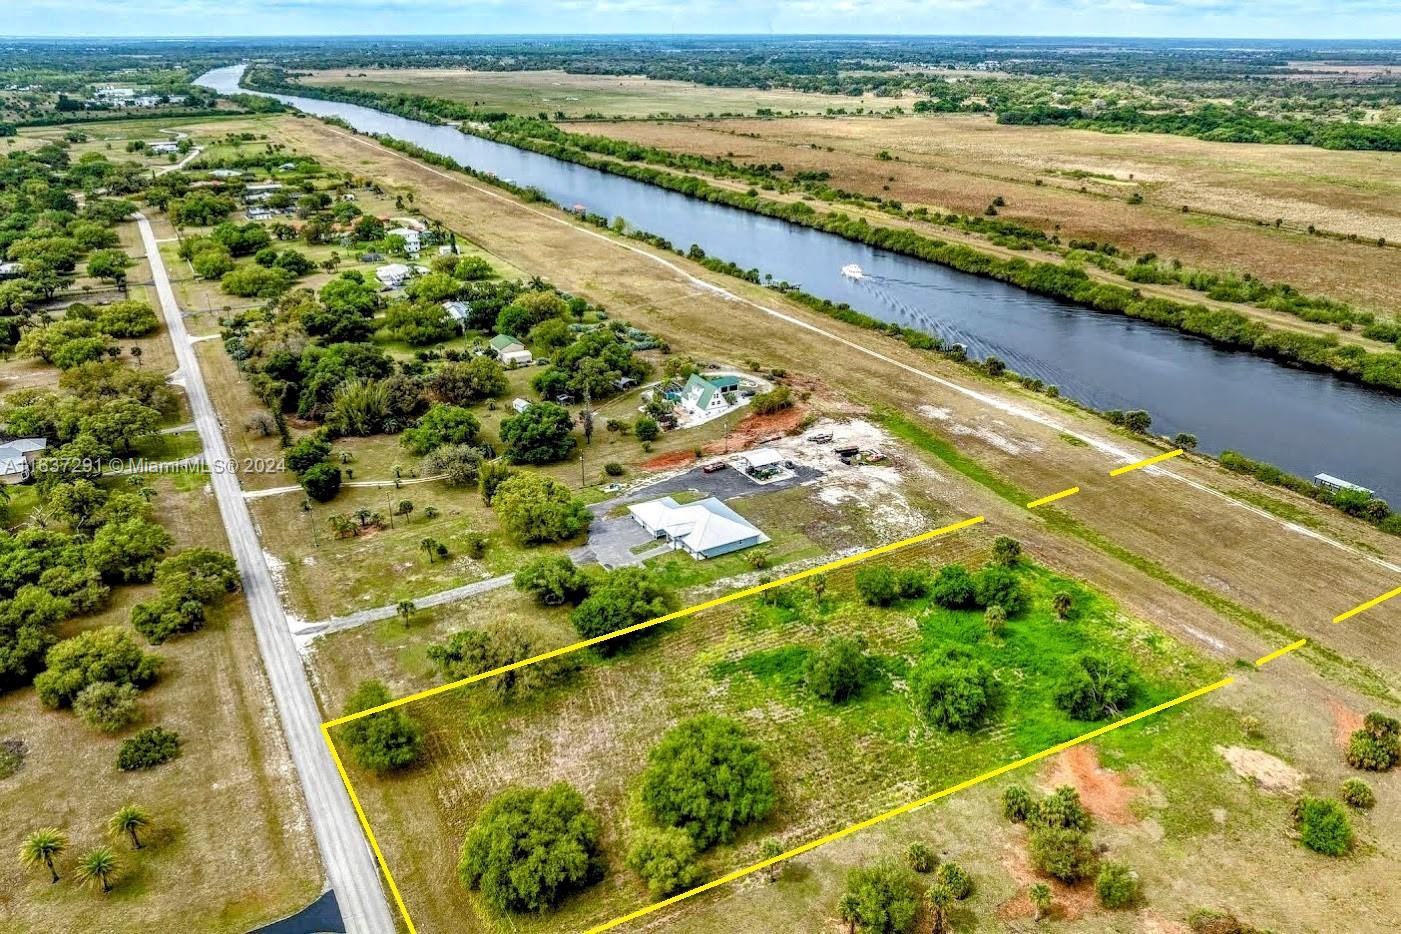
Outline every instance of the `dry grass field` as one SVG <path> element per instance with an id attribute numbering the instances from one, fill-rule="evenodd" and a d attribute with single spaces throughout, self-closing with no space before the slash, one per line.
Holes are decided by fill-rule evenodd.
<path id="1" fill-rule="evenodd" d="M 1249 660 L 1303 635 L 1310 646 L 1257 672 L 1235 665 L 1236 685 L 1161 723 L 1131 729 L 1098 747 L 1107 776 L 1092 768 L 1076 781 L 1126 782 L 1138 789 L 1132 822 L 1104 829 L 1108 842 L 1141 870 L 1154 894 L 1143 912 L 1110 917 L 1089 909 L 1085 892 L 1057 892 L 1064 930 L 1173 930 L 1197 904 L 1229 907 L 1258 924 L 1283 930 L 1328 927 L 1345 910 L 1349 929 L 1379 929 L 1401 909 L 1386 881 L 1401 823 L 1396 774 L 1373 780 L 1384 804 L 1357 822 L 1363 843 L 1354 857 L 1331 863 L 1290 842 L 1286 799 L 1251 789 L 1212 747 L 1245 744 L 1278 756 L 1301 772 L 1310 793 L 1333 793 L 1344 774 L 1337 735 L 1362 710 L 1401 710 L 1401 641 L 1392 604 L 1332 627 L 1331 616 L 1395 586 L 1398 540 L 1189 457 L 1162 471 L 1108 478 L 1108 468 L 1155 450 L 1071 409 L 981 378 L 885 338 L 821 318 L 762 289 L 714 275 L 675 257 L 654 263 L 652 250 L 577 225 L 552 209 L 522 205 L 461 177 L 441 172 L 312 120 L 285 120 L 279 130 L 294 147 L 394 187 L 413 188 L 424 211 L 470 233 L 478 247 L 611 308 L 698 358 L 727 358 L 742 332 L 746 356 L 801 376 L 805 389 L 824 404 L 887 419 L 928 466 L 919 483 L 941 516 L 985 515 L 989 531 L 1016 536 L 1035 559 L 1108 595 L 1128 617 L 1142 619 L 1219 664 Z M 966 918 L 1023 918 L 1029 873 L 1015 831 L 997 822 L 987 788 L 816 851 L 770 887 L 752 879 L 635 926 L 693 931 L 733 929 L 739 918 L 755 918 L 757 929 L 836 930 L 830 906 L 847 868 L 920 836 L 969 866 L 983 887 Z M 420 775 L 361 788 L 392 866 L 408 865 L 407 896 L 422 930 L 451 929 L 471 904 L 450 877 L 473 788 L 517 775 L 510 755 L 491 766 L 471 755 L 485 735 L 461 730 L 463 703 L 445 698 L 420 712 L 433 732 L 433 760 Z M 330 712 L 362 676 L 381 675 L 396 693 L 427 682 L 423 643 L 461 625 L 519 615 L 547 628 L 563 621 L 537 614 L 508 591 L 427 618 L 418 629 L 391 622 L 329 637 L 315 653 L 320 689 Z M 606 710 L 677 665 L 647 665 L 638 660 L 570 702 L 579 714 L 554 718 L 556 738 L 589 723 L 583 711 Z M 718 613 L 656 638 L 656 652 L 685 651 L 690 638 L 725 639 Z M 1073 485 L 1084 492 L 1053 509 L 1027 513 L 1025 500 Z M 1262 739 L 1241 740 L 1242 712 L 1265 723 Z M 1057 769 L 1084 772 L 1082 760 L 1050 765 L 1039 780 L 1054 784 Z M 580 781 L 616 781 L 598 767 L 581 767 Z M 509 753 L 539 739 L 521 733 L 505 747 Z M 738 298 L 696 288 L 696 279 L 720 285 Z M 1182 775 L 1199 776 L 1204 788 L 1178 786 Z M 1289 513 L 1301 524 L 1288 529 L 1273 514 Z"/>
<path id="2" fill-rule="evenodd" d="M 572 118 L 595 114 L 616 118 L 633 118 L 668 114 L 682 116 L 750 114 L 763 107 L 777 112 L 822 113 L 829 108 L 870 108 L 885 111 L 899 102 L 866 94 L 860 97 L 807 93 L 794 90 L 710 87 L 681 81 L 653 80 L 638 76 L 570 74 L 562 71 L 477 72 L 458 69 L 386 69 L 367 71 L 327 68 L 297 80 L 310 85 L 351 87 L 382 93 L 411 93 L 458 101 L 487 109 L 525 115 L 562 112 Z"/>
<path id="3" fill-rule="evenodd" d="M 1131 255 L 1152 252 L 1195 268 L 1242 272 L 1389 313 L 1396 311 L 1401 249 L 1375 247 L 1377 237 L 1401 244 L 1401 154 L 1378 152 L 1337 152 L 1305 147 L 1215 143 L 1184 137 L 997 125 L 989 116 L 942 116 L 894 118 L 827 118 L 669 123 L 643 122 L 589 123 L 570 128 L 687 152 L 729 157 L 744 163 L 781 163 L 787 172 L 829 171 L 833 187 L 897 198 L 910 207 L 920 204 L 978 216 L 999 195 L 1006 200 L 1000 216 L 1075 238 L 1114 243 Z M 1309 227 L 1360 238 L 1358 243 L 1306 234 Z M 1127 203 L 1135 192 L 1144 199 L 1142 204 Z"/>

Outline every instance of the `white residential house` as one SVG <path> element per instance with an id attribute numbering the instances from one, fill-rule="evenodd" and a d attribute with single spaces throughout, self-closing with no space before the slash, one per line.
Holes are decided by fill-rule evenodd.
<path id="1" fill-rule="evenodd" d="M 707 415 L 727 409 L 731 404 L 726 395 L 738 389 L 738 376 L 723 374 L 706 377 L 698 374 L 692 374 L 683 387 L 678 401 L 682 407 L 697 415 Z"/>
<path id="2" fill-rule="evenodd" d="M 147 147 L 152 154 L 173 154 L 178 153 L 179 149 L 177 141 L 155 141 L 147 144 Z"/>
<path id="3" fill-rule="evenodd" d="M 225 179 L 229 179 L 242 177 L 244 173 L 240 170 L 224 168 L 219 168 L 210 171 L 210 175 L 215 178 Z"/>
<path id="4" fill-rule="evenodd" d="M 386 235 L 391 237 L 395 236 L 400 237 L 404 240 L 406 253 L 412 257 L 417 257 L 421 249 L 421 242 L 420 231 L 407 227 L 398 227 L 387 231 Z"/>
<path id="5" fill-rule="evenodd" d="M 24 271 L 24 267 L 22 263 L 16 262 L 0 262 L 0 279 L 16 278 L 22 275 Z"/>
<path id="6" fill-rule="evenodd" d="M 396 289 L 402 287 L 413 274 L 413 270 L 410 266 L 400 263 L 392 263 L 379 267 L 376 271 L 376 278 L 386 289 Z"/>
<path id="7" fill-rule="evenodd" d="M 470 316 L 471 308 L 469 303 L 461 301 L 444 301 L 442 305 L 449 315 L 460 328 L 465 328 Z"/>
<path id="8" fill-rule="evenodd" d="M 656 500 L 630 505 L 628 509 L 634 520 L 656 538 L 664 538 L 676 549 L 685 551 L 697 559 L 712 558 L 769 541 L 769 537 L 717 498 L 712 497 L 684 505 L 677 503 L 672 497 L 664 497 Z"/>
<path id="9" fill-rule="evenodd" d="M 244 201 L 251 202 L 262 201 L 283 190 L 283 184 L 275 182 L 259 182 L 246 185 L 244 189 Z"/>
<path id="10" fill-rule="evenodd" d="M 524 346 L 522 342 L 510 335 L 498 334 L 490 340 L 489 345 L 503 364 L 519 366 L 530 365 L 533 361 L 533 355 Z"/>
<path id="11" fill-rule="evenodd" d="M 30 477 L 36 460 L 47 449 L 48 441 L 43 438 L 22 438 L 0 442 L 0 484 L 9 485 L 20 483 Z"/>
<path id="12" fill-rule="evenodd" d="M 518 413 L 523 413 L 532 405 L 528 400 L 521 398 L 515 398 L 511 404 L 514 411 Z"/>

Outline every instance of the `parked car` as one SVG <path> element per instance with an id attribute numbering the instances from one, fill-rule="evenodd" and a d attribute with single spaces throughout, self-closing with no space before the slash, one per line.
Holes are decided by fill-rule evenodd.
<path id="1" fill-rule="evenodd" d="M 703 473 L 710 474 L 725 469 L 728 465 L 722 461 L 718 461 L 704 465 L 702 469 Z"/>
<path id="2" fill-rule="evenodd" d="M 824 444 L 829 443 L 833 441 L 833 434 L 829 432 L 821 432 L 809 435 L 807 440 L 813 443 Z"/>

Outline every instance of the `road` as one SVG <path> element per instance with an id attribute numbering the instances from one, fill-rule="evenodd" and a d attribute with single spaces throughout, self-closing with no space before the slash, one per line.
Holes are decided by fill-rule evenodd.
<path id="1" fill-rule="evenodd" d="M 382 887 L 379 870 L 320 732 L 321 716 L 288 625 L 236 474 L 211 470 L 209 475 L 233 554 L 237 561 L 258 644 L 304 795 L 330 886 L 335 891 L 348 934 L 393 934 L 396 928 Z M 149 221 L 139 213 L 135 215 L 194 420 L 210 465 L 233 463 L 208 392 Z"/>

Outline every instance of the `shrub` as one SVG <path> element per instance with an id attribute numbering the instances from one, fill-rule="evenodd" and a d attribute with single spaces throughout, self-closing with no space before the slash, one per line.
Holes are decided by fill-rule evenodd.
<path id="1" fill-rule="evenodd" d="M 1341 787 L 1341 798 L 1349 806 L 1358 809 L 1370 809 L 1375 805 L 1376 799 L 1373 790 L 1366 782 L 1355 778 L 1344 781 Z"/>
<path id="2" fill-rule="evenodd" d="M 155 767 L 179 756 L 181 745 L 179 733 L 157 726 L 142 730 L 122 743 L 118 751 L 117 766 L 122 772 Z"/>
<path id="3" fill-rule="evenodd" d="M 288 468 L 300 475 L 313 466 L 327 460 L 331 453 L 332 445 L 317 432 L 299 437 L 285 452 L 285 461 Z"/>
<path id="4" fill-rule="evenodd" d="M 1100 906 L 1109 909 L 1123 909 L 1131 907 L 1138 901 L 1140 894 L 1140 881 L 1136 873 L 1125 864 L 1111 861 L 1102 862 L 1095 884 L 1096 895 Z"/>
<path id="5" fill-rule="evenodd" d="M 401 709 L 396 708 L 369 715 L 350 722 L 341 727 L 342 734 L 356 762 L 363 768 L 382 773 L 404 768 L 417 762 L 422 757 L 424 744 L 422 730 L 412 718 Z M 344 713 L 353 714 L 388 702 L 392 699 L 386 687 L 378 680 L 368 680 L 361 683 L 347 701 Z"/>
<path id="6" fill-rule="evenodd" d="M 788 386 L 780 385 L 767 392 L 757 394 L 751 398 L 751 408 L 757 415 L 766 415 L 773 414 L 791 407 L 793 403 L 791 390 Z"/>
<path id="7" fill-rule="evenodd" d="M 645 568 L 621 568 L 609 574 L 573 612 L 571 620 L 581 638 L 590 639 L 633 626 L 666 614 L 675 605 L 672 596 L 654 573 Z M 629 641 L 630 637 L 619 637 L 594 646 L 598 651 L 604 654 L 616 651 Z"/>
<path id="8" fill-rule="evenodd" d="M 1018 540 L 1005 536 L 999 536 L 993 541 L 992 552 L 993 561 L 997 564 L 1006 567 L 1015 566 L 1020 560 L 1022 553 L 1022 546 Z"/>
<path id="9" fill-rule="evenodd" d="M 1096 859 L 1093 847 L 1086 833 L 1074 829 L 1049 827 L 1033 830 L 1029 838 L 1029 851 L 1032 864 L 1039 870 L 1067 883 L 1074 883 L 1089 876 L 1093 871 Z"/>
<path id="10" fill-rule="evenodd" d="M 950 564 L 940 568 L 934 579 L 931 590 L 932 598 L 939 606 L 950 609 L 964 609 L 976 605 L 976 585 L 972 576 L 964 566 L 957 564 Z"/>
<path id="11" fill-rule="evenodd" d="M 643 774 L 639 794 L 642 807 L 658 825 L 686 830 L 699 847 L 732 840 L 736 829 L 766 816 L 777 802 L 772 772 L 757 743 L 748 738 L 739 724 L 709 714 L 685 721 L 670 730 L 650 753 L 648 766 Z"/>
<path id="12" fill-rule="evenodd" d="M 116 627 L 104 627 L 88 631 L 55 644 L 46 655 L 47 669 L 35 677 L 34 684 L 40 700 L 47 707 L 56 708 L 70 705 L 82 690 L 98 681 L 144 687 L 156 680 L 161 664 L 160 658 L 142 651 L 125 631 Z"/>
<path id="13" fill-rule="evenodd" d="M 896 573 L 896 584 L 897 594 L 900 599 L 917 599 L 924 596 L 928 593 L 931 582 L 931 576 L 925 567 L 916 565 L 899 569 Z"/>
<path id="14" fill-rule="evenodd" d="M 85 724 L 102 732 L 111 733 L 119 732 L 137 719 L 139 712 L 137 703 L 138 693 L 137 688 L 128 683 L 119 684 L 108 681 L 99 681 L 86 686 L 76 697 L 73 703 L 73 710 Z"/>
<path id="15" fill-rule="evenodd" d="M 588 580 L 566 555 L 548 555 L 533 559 L 516 572 L 513 583 L 516 589 L 532 595 L 543 606 L 556 606 L 566 603 L 576 603 L 587 596 L 589 588 Z"/>
<path id="16" fill-rule="evenodd" d="M 950 648 L 923 658 L 915 667 L 910 676 L 911 695 L 916 711 L 934 726 L 947 730 L 970 730 L 976 728 L 991 710 L 994 703 L 994 682 L 991 668 L 962 649 Z"/>
<path id="17" fill-rule="evenodd" d="M 1401 761 L 1401 723 L 1376 711 L 1367 715 L 1363 727 L 1350 737 L 1347 753 L 1347 761 L 1352 767 L 1372 771 L 1388 771 Z"/>
<path id="18" fill-rule="evenodd" d="M 972 892 L 974 886 L 971 876 L 958 864 L 951 862 L 945 862 L 938 867 L 935 877 L 937 883 L 948 886 L 955 899 L 960 900 L 966 899 Z"/>
<path id="19" fill-rule="evenodd" d="M 658 422 L 653 418 L 647 415 L 641 415 L 634 421 L 633 432 L 637 440 L 645 444 L 655 440 L 660 434 L 660 428 Z"/>
<path id="20" fill-rule="evenodd" d="M 596 881 L 603 874 L 598 845 L 601 832 L 599 821 L 586 809 L 582 796 L 567 784 L 557 783 L 546 789 L 509 789 L 493 798 L 464 839 L 458 865 L 458 876 L 463 887 L 480 890 L 484 899 L 500 911 L 542 912 L 557 905 L 563 897 Z"/>
<path id="21" fill-rule="evenodd" d="M 1057 619 L 1064 620 L 1069 617 L 1073 609 L 1073 597 L 1068 591 L 1060 590 L 1053 595 L 1051 603 L 1053 611 Z"/>
<path id="22" fill-rule="evenodd" d="M 919 911 L 919 893 L 914 879 L 909 871 L 894 861 L 885 861 L 871 867 L 858 868 L 848 874 L 844 907 L 849 913 L 847 917 L 859 930 L 868 934 L 903 934 L 912 930 Z"/>
<path id="23" fill-rule="evenodd" d="M 1005 789 L 1002 795 L 1002 811 L 1004 818 L 1015 823 L 1021 823 L 1027 821 L 1032 815 L 1036 808 L 1036 802 L 1026 788 L 1020 785 L 1013 785 Z"/>
<path id="24" fill-rule="evenodd" d="M 325 461 L 314 464 L 301 474 L 299 481 L 309 497 L 319 502 L 328 502 L 336 496 L 340 489 L 342 478 L 340 468 Z"/>
<path id="25" fill-rule="evenodd" d="M 1344 808 L 1336 800 L 1304 797 L 1295 805 L 1294 819 L 1302 841 L 1307 848 L 1326 855 L 1342 856 L 1353 847 L 1353 834 L 1348 816 Z"/>
<path id="26" fill-rule="evenodd" d="M 469 629 L 458 631 L 443 642 L 430 644 L 427 649 L 428 657 L 448 681 L 456 681 L 499 668 L 540 654 L 548 648 L 528 629 L 518 624 L 507 621 L 491 623 L 485 630 Z M 579 662 L 574 654 L 546 659 L 496 675 L 485 684 L 497 697 L 505 699 L 517 694 L 530 692 L 560 681 L 578 668 Z"/>
<path id="27" fill-rule="evenodd" d="M 628 851 L 625 862 L 628 867 L 637 873 L 647 883 L 649 891 L 654 897 L 664 897 L 676 891 L 692 886 L 700 876 L 700 867 L 695 864 L 698 854 L 695 842 L 686 831 L 676 828 L 645 828 L 638 833 Z"/>
<path id="28" fill-rule="evenodd" d="M 1000 633 L 1005 627 L 1007 620 L 1007 612 L 999 605 L 994 604 L 986 608 L 984 615 L 985 623 L 990 633 L 995 635 Z"/>
<path id="29" fill-rule="evenodd" d="M 1116 716 L 1132 701 L 1135 692 L 1132 679 L 1132 671 L 1128 664 L 1119 658 L 1093 652 L 1084 652 L 1074 658 L 1056 690 L 1055 701 L 1059 708 L 1076 719 L 1090 721 Z"/>
<path id="30" fill-rule="evenodd" d="M 1201 908 L 1192 912 L 1186 920 L 1193 934 L 1266 934 L 1268 933 L 1240 921 L 1231 913 L 1210 909 Z"/>
<path id="31" fill-rule="evenodd" d="M 804 681 L 808 689 L 819 698 L 832 703 L 840 703 L 859 694 L 869 674 L 870 663 L 864 652 L 863 644 L 855 639 L 837 637 L 828 641 L 819 649 L 808 657 L 804 666 Z"/>
<path id="32" fill-rule="evenodd" d="M 614 477 L 622 476 L 625 472 L 623 465 L 617 462 L 609 462 L 604 465 L 604 472 L 607 476 Z"/>
<path id="33" fill-rule="evenodd" d="M 918 873 L 927 873 L 933 871 L 938 864 L 938 858 L 931 848 L 920 840 L 910 844 L 906 852 L 906 861 L 912 870 Z"/>
<path id="34" fill-rule="evenodd" d="M 1081 802 L 1078 791 L 1072 786 L 1062 785 L 1035 805 L 1034 809 L 1028 813 L 1027 819 L 1035 828 L 1066 829 L 1087 832 L 1092 824 L 1092 818 Z"/>
<path id="35" fill-rule="evenodd" d="M 976 580 L 976 597 L 979 604 L 984 606 L 999 605 L 1005 610 L 1008 617 L 1015 617 L 1024 611 L 1028 602 L 1026 591 L 1014 572 L 1002 565 L 991 565 L 982 569 L 978 574 Z"/>
<path id="36" fill-rule="evenodd" d="M 898 598 L 899 593 L 896 572 L 889 567 L 884 565 L 873 565 L 857 569 L 855 576 L 856 590 L 866 604 L 873 606 L 886 607 L 894 603 Z"/>

